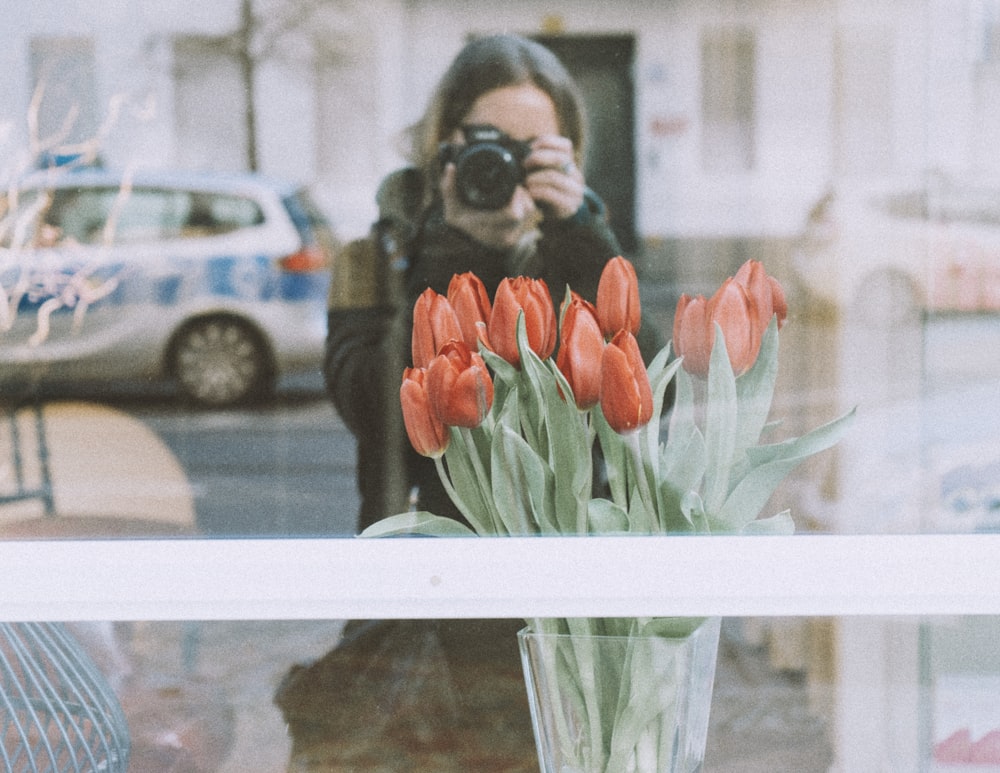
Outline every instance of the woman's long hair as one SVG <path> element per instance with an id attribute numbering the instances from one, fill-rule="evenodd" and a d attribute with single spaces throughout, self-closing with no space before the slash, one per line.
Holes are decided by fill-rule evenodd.
<path id="1" fill-rule="evenodd" d="M 476 100 L 485 93 L 498 88 L 530 83 L 544 91 L 553 100 L 561 134 L 572 140 L 578 164 L 583 157 L 584 119 L 582 102 L 576 85 L 568 72 L 556 56 L 542 44 L 516 35 L 494 35 L 473 40 L 462 49 L 442 78 L 422 119 L 410 129 L 410 161 L 423 170 L 428 186 L 435 186 L 437 179 L 439 146 L 459 129 Z"/>

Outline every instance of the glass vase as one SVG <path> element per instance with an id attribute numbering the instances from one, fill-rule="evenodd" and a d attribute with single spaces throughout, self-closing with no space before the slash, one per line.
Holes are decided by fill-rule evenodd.
<path id="1" fill-rule="evenodd" d="M 518 635 L 541 773 L 692 773 L 700 770 L 704 759 L 721 621 L 720 617 L 658 625 L 628 625 L 626 635 L 605 635 L 596 631 L 622 629 L 621 622 L 583 619 L 534 621 Z"/>

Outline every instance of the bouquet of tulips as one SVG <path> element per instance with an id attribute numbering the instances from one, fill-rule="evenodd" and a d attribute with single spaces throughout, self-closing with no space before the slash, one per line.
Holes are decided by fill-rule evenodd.
<path id="1" fill-rule="evenodd" d="M 568 288 L 557 317 L 546 282 L 523 277 L 502 279 L 492 304 L 481 281 L 471 272 L 454 276 L 445 296 L 427 288 L 415 303 L 412 336 L 413 367 L 405 369 L 400 394 L 406 431 L 416 451 L 434 459 L 451 499 L 479 536 L 692 533 L 791 533 L 793 523 L 787 511 L 762 520 L 757 516 L 780 481 L 803 459 L 834 444 L 849 417 L 840 418 L 803 436 L 763 445 L 777 370 L 778 331 L 788 314 L 781 285 L 757 261 L 749 261 L 710 298 L 681 296 L 674 319 L 673 341 L 645 366 L 635 337 L 641 318 L 638 284 L 633 265 L 621 256 L 608 262 L 600 278 L 596 307 Z M 383 519 L 363 535 L 473 535 L 464 524 L 426 512 L 409 512 Z M 594 445 L 598 444 L 607 478 L 606 496 L 594 496 Z M 668 419 L 662 413 L 670 380 L 676 384 Z"/>
<path id="2" fill-rule="evenodd" d="M 681 296 L 674 319 L 673 341 L 645 365 L 636 340 L 641 316 L 637 276 L 631 263 L 619 256 L 608 262 L 600 278 L 596 306 L 567 288 L 557 316 L 549 289 L 542 280 L 521 277 L 502 280 L 491 303 L 482 282 L 471 273 L 454 276 L 445 296 L 428 288 L 415 303 L 412 335 L 413 367 L 405 369 L 400 393 L 407 434 L 416 451 L 433 459 L 450 497 L 477 535 L 570 535 L 792 533 L 793 523 L 788 511 L 758 520 L 758 515 L 780 481 L 805 458 L 832 445 L 846 426 L 848 415 L 799 437 L 763 444 L 777 371 L 778 331 L 788 315 L 783 290 L 758 261 L 749 261 L 710 298 Z M 575 647 L 570 655 L 550 662 L 554 679 L 574 681 L 580 722 L 595 731 L 567 770 L 670 770 L 662 756 L 675 754 L 673 738 L 649 737 L 652 717 L 667 710 L 641 687 L 648 680 L 650 664 L 631 650 L 614 664 L 603 662 L 592 647 Z M 683 637 L 697 630 L 701 620 L 629 619 L 532 620 L 534 630 L 553 633 Z M 465 524 L 427 512 L 407 512 L 373 524 L 362 535 L 473 535 Z M 604 682 L 594 675 L 610 668 L 627 671 L 611 695 L 594 695 Z M 674 381 L 673 402 L 664 416 L 667 388 Z M 595 488 L 595 470 L 607 474 Z"/>

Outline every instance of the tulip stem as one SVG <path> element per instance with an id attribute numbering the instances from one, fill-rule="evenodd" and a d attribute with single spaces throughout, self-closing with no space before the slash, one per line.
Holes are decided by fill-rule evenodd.
<path id="1" fill-rule="evenodd" d="M 644 444 L 641 435 L 645 427 L 622 434 L 631 458 L 636 487 L 640 499 L 649 518 L 649 523 L 646 531 L 654 531 L 653 525 L 658 521 L 657 516 L 658 511 L 657 502 L 651 490 L 643 457 L 642 450 Z M 634 509 L 629 507 L 630 513 Z"/>
<path id="2" fill-rule="evenodd" d="M 445 467 L 443 457 L 434 457 L 434 462 L 440 479 L 450 499 L 473 527 L 480 536 L 487 536 L 491 534 L 490 530 L 483 524 L 479 513 L 475 513 L 461 497 L 453 484 Z"/>
<path id="3" fill-rule="evenodd" d="M 495 536 L 509 534 L 509 529 L 500 514 L 493 496 L 492 481 L 491 473 L 484 465 L 471 429 L 457 428 L 457 434 L 463 444 L 466 458 L 470 461 L 476 476 L 482 499 L 488 511 L 489 517 L 492 522 Z"/>

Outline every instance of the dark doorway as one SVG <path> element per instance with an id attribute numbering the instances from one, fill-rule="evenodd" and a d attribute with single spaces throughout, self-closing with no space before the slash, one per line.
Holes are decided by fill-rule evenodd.
<path id="1" fill-rule="evenodd" d="M 637 249 L 635 209 L 634 85 L 632 76 L 635 41 L 631 36 L 538 36 L 537 40 L 551 49 L 561 60 L 573 76 L 582 91 L 587 113 L 587 153 L 585 172 L 588 183 L 603 199 L 608 208 L 612 226 L 625 252 L 634 254 Z"/>

